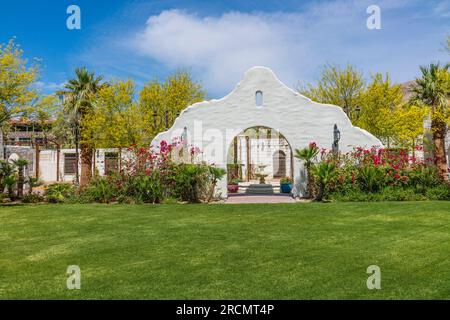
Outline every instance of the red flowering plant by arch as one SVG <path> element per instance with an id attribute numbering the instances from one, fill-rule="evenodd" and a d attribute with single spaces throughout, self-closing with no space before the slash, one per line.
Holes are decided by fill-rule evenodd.
<path id="1" fill-rule="evenodd" d="M 399 148 L 397 149 L 388 149 L 376 147 L 367 148 L 357 147 L 351 151 L 343 154 L 335 154 L 325 149 L 321 149 L 320 156 L 320 162 L 335 163 L 335 171 L 333 177 L 328 180 L 327 189 L 328 193 L 345 193 L 357 191 L 360 192 L 372 193 L 383 192 L 386 188 L 403 189 L 408 189 L 420 194 L 425 194 L 428 188 L 438 187 L 442 184 L 434 167 L 432 158 L 420 158 L 409 154 L 407 150 Z"/>

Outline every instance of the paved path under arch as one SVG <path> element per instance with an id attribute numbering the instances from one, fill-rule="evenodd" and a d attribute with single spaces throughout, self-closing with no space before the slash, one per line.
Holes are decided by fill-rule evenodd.
<path id="1" fill-rule="evenodd" d="M 234 204 L 257 203 L 296 203 L 295 199 L 290 195 L 279 194 L 265 195 L 259 195 L 237 194 L 233 194 L 228 196 L 228 198 L 225 203 L 230 204 Z"/>

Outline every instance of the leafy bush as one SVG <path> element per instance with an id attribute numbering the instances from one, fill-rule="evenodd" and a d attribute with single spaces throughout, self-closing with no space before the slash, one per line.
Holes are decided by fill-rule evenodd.
<path id="1" fill-rule="evenodd" d="M 173 195 L 183 201 L 194 203 L 200 202 L 200 199 L 205 197 L 206 193 L 209 188 L 209 175 L 208 166 L 204 165 L 190 164 L 181 164 L 176 167 L 176 171 L 174 176 L 175 182 L 175 186 Z"/>
<path id="2" fill-rule="evenodd" d="M 112 201 L 116 197 L 117 193 L 115 186 L 110 177 L 94 177 L 90 182 L 83 190 L 81 193 L 81 197 L 85 199 L 86 202 L 91 202 L 108 203 Z"/>
<path id="3" fill-rule="evenodd" d="M 448 199 L 449 187 L 442 182 L 436 169 L 429 160 L 419 161 L 415 158 L 408 155 L 407 151 L 402 149 L 379 149 L 374 147 L 370 149 L 356 148 L 351 152 L 344 154 L 336 155 L 332 153 L 322 152 L 320 162 L 311 164 L 314 172 L 324 163 L 332 163 L 336 165 L 335 176 L 328 179 L 324 190 L 331 193 L 333 199 L 343 201 L 396 201 L 438 199 Z M 320 187 L 319 183 L 315 183 L 317 192 Z"/>
<path id="4" fill-rule="evenodd" d="M 365 165 L 359 169 L 359 175 L 358 175 L 361 187 L 361 189 L 366 191 L 371 192 L 375 191 L 379 189 L 383 183 L 383 179 L 384 179 L 382 170 L 378 167 L 373 166 L 369 165 Z"/>
<path id="5" fill-rule="evenodd" d="M 160 203 L 163 197 L 163 189 L 160 177 L 160 173 L 159 170 L 154 170 L 146 176 L 141 174 L 134 176 L 129 177 L 124 186 L 124 191 L 122 201 L 130 197 L 134 199 L 137 203 L 144 202 L 156 203 Z"/>
<path id="6" fill-rule="evenodd" d="M 72 184 L 68 183 L 54 183 L 56 184 L 51 184 L 46 187 L 45 192 L 44 194 L 47 201 L 53 203 L 58 203 L 67 201 L 70 198 L 75 196 L 75 188 Z"/>
<path id="7" fill-rule="evenodd" d="M 439 185 L 428 189 L 427 189 L 425 193 L 426 197 L 431 200 L 450 200 L 450 185 L 443 183 Z"/>
<path id="8" fill-rule="evenodd" d="M 402 189 L 404 188 L 387 187 L 382 190 L 378 192 L 374 193 L 369 193 L 364 191 L 358 190 L 350 190 L 344 193 L 336 193 L 331 195 L 331 198 L 334 200 L 346 202 L 363 202 L 386 201 L 415 201 L 428 200 L 425 196 L 416 193 L 414 189 L 410 188 Z"/>
<path id="9" fill-rule="evenodd" d="M 44 199 L 45 198 L 41 196 L 38 194 L 34 193 L 30 193 L 23 196 L 22 201 L 24 203 L 38 203 L 43 201 Z"/>

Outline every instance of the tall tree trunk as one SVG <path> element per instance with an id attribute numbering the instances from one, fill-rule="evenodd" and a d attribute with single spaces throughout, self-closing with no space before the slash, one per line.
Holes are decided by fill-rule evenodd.
<path id="1" fill-rule="evenodd" d="M 307 165 L 306 164 L 307 180 L 307 188 L 308 198 L 314 198 L 314 179 L 311 171 L 311 164 Z"/>
<path id="2" fill-rule="evenodd" d="M 17 194 L 18 198 L 22 198 L 23 197 L 24 179 L 24 169 L 21 165 L 18 170 L 18 174 L 17 189 Z"/>
<path id="3" fill-rule="evenodd" d="M 81 172 L 80 187 L 82 188 L 88 184 L 91 179 L 92 175 L 92 166 L 93 150 L 90 146 L 85 144 L 81 144 L 80 146 L 81 152 Z"/>
<path id="4" fill-rule="evenodd" d="M 433 119 L 431 125 L 433 137 L 433 142 L 434 162 L 437 168 L 439 174 L 441 178 L 445 181 L 449 180 L 448 176 L 446 159 L 445 158 L 445 141 L 446 125 L 444 121 L 437 119 Z"/>

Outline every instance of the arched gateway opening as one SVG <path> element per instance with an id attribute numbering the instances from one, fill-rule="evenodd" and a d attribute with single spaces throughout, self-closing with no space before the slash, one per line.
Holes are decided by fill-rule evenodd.
<path id="1" fill-rule="evenodd" d="M 272 128 L 261 126 L 254 126 L 244 130 L 236 136 L 234 138 L 227 152 L 227 160 L 228 184 L 239 184 L 238 193 L 279 193 L 280 179 L 288 177 L 293 179 L 293 155 L 291 146 L 284 136 L 278 131 Z"/>

